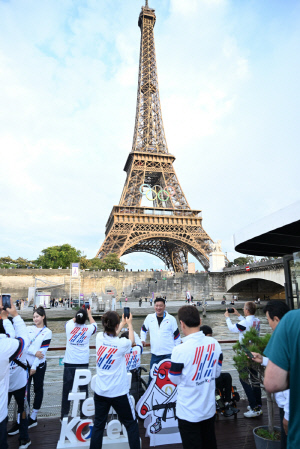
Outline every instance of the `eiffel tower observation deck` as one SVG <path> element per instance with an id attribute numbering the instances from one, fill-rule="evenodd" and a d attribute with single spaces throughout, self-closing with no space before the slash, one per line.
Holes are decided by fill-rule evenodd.
<path id="1" fill-rule="evenodd" d="M 202 227 L 202 221 L 201 210 L 195 210 L 191 209 L 178 180 L 173 164 L 176 158 L 169 153 L 163 124 L 159 92 L 154 36 L 154 28 L 156 20 L 155 10 L 150 8 L 147 1 L 142 8 L 139 16 L 138 25 L 141 30 L 141 38 L 136 113 L 133 143 L 124 168 L 127 175 L 120 201 L 118 206 L 114 206 L 106 225 L 105 239 L 96 256 L 102 258 L 111 253 L 115 253 L 120 256 L 135 252 L 147 252 L 160 258 L 168 268 L 178 272 L 186 272 L 188 268 L 188 253 L 192 254 L 202 265 L 205 269 L 209 269 L 209 259 L 208 255 L 211 251 L 212 240 Z"/>

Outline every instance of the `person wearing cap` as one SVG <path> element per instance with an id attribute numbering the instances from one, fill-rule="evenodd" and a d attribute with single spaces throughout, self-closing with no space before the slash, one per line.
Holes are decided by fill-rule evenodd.
<path id="1" fill-rule="evenodd" d="M 92 335 L 96 333 L 97 329 L 97 324 L 92 316 L 90 308 L 86 309 L 83 308 L 76 312 L 76 316 L 65 324 L 67 342 L 65 355 L 63 360 L 64 366 L 62 400 L 61 413 L 61 419 L 68 416 L 70 408 L 70 402 L 68 399 L 68 395 L 72 388 L 76 369 L 86 369 L 89 365 L 89 341 Z M 79 390 L 88 393 L 88 385 L 79 386 Z M 90 324 L 88 325 L 84 323 L 89 319 Z"/>
<path id="2" fill-rule="evenodd" d="M 155 299 L 154 304 L 155 313 L 147 315 L 147 316 L 142 326 L 141 333 L 141 340 L 144 347 L 146 344 L 147 333 L 150 332 L 150 341 L 151 353 L 150 372 L 153 364 L 157 363 L 164 359 L 171 358 L 171 355 L 173 348 L 181 343 L 181 339 L 176 319 L 165 310 L 165 299 L 160 297 Z"/>

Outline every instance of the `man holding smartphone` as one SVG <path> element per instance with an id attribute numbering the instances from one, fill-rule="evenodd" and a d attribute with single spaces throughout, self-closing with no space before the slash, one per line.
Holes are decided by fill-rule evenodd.
<path id="1" fill-rule="evenodd" d="M 232 314 L 238 316 L 239 322 L 233 324 L 229 316 L 229 309 L 227 309 L 224 315 L 226 318 L 226 323 L 230 332 L 238 333 L 240 343 L 243 342 L 245 332 L 254 327 L 259 335 L 260 329 L 260 320 L 255 316 L 256 310 L 255 302 L 249 301 L 244 304 L 244 318 L 234 307 Z M 247 383 L 242 379 L 240 377 L 240 381 L 243 387 L 249 402 L 248 411 L 243 415 L 247 418 L 253 418 L 262 414 L 262 409 L 261 391 L 260 387 L 255 380 L 257 377 L 257 371 L 251 369 L 250 380 L 251 384 Z"/>
<path id="2" fill-rule="evenodd" d="M 147 316 L 142 326 L 141 333 L 141 339 L 143 346 L 145 346 L 148 331 L 150 331 L 150 339 L 151 353 L 150 370 L 154 364 L 159 362 L 164 359 L 171 358 L 171 354 L 174 347 L 181 343 L 181 338 L 176 319 L 165 310 L 165 299 L 161 298 L 156 298 L 154 302 L 155 313 L 147 315 Z M 150 380 L 150 374 L 149 376 L 149 382 Z"/>

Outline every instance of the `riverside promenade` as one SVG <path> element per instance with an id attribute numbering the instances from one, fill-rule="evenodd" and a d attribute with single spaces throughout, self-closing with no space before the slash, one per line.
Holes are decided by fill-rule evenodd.
<path id="1" fill-rule="evenodd" d="M 150 313 L 154 313 L 154 305 L 150 306 L 149 299 L 146 303 L 144 299 L 140 308 L 138 301 L 127 301 L 129 302 L 122 301 L 122 305 L 120 308 L 120 303 L 118 300 L 116 306 L 116 311 L 121 314 L 124 306 L 130 307 L 131 312 L 134 317 L 141 316 L 145 316 Z M 67 308 L 58 306 L 58 307 L 51 308 L 46 310 L 47 318 L 49 320 L 66 320 L 74 317 L 75 309 Z M 234 307 L 242 313 L 245 301 L 237 301 L 233 307 L 228 300 L 226 305 L 222 305 L 220 301 L 207 301 L 206 312 L 225 312 L 226 308 Z M 188 304 L 183 300 L 172 300 L 166 302 L 166 310 L 171 314 L 177 314 L 179 308 L 182 306 Z M 18 312 L 25 321 L 32 320 L 33 307 L 27 307 Z M 102 316 L 104 312 L 93 312 L 93 317 Z M 199 306 L 195 305 L 201 314 L 203 310 L 203 306 Z M 259 308 L 263 308 L 263 303 L 256 306 Z M 192 303 L 196 305 L 196 302 Z"/>

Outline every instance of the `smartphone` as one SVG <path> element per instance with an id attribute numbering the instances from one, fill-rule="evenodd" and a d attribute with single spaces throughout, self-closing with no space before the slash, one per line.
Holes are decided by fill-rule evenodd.
<path id="1" fill-rule="evenodd" d="M 130 308 L 128 307 L 124 307 L 124 318 L 129 318 L 130 316 Z"/>
<path id="2" fill-rule="evenodd" d="M 2 297 L 2 306 L 5 311 L 7 308 L 11 308 L 11 295 L 7 294 L 3 294 Z"/>
<path id="3" fill-rule="evenodd" d="M 85 303 L 85 308 L 87 311 L 90 307 L 90 306 L 89 302 L 85 302 L 84 305 Z"/>
<path id="4" fill-rule="evenodd" d="M 228 313 L 234 313 L 234 309 L 232 308 L 228 308 L 227 312 L 228 310 Z"/>
<path id="5" fill-rule="evenodd" d="M 250 351 L 245 345 L 241 344 L 241 347 L 242 349 L 245 353 L 250 359 L 253 359 L 253 355 L 252 354 Z"/>

